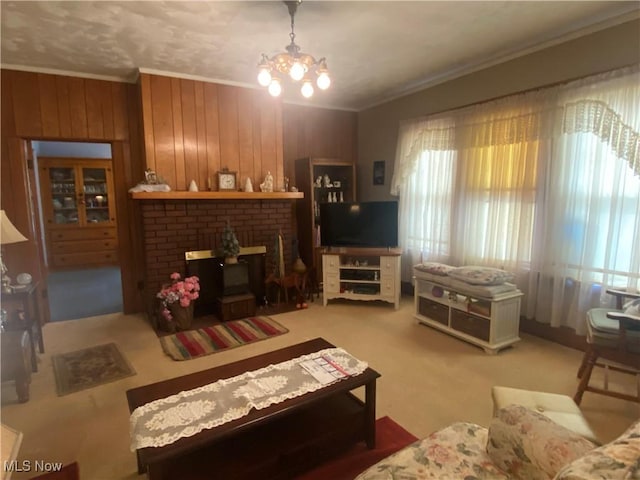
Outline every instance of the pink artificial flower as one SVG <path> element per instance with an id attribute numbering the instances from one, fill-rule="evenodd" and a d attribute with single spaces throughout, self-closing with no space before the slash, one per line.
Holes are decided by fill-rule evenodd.
<path id="1" fill-rule="evenodd" d="M 192 301 L 200 297 L 198 293 L 200 291 L 199 278 L 195 276 L 188 277 L 182 280 L 179 273 L 175 272 L 170 275 L 172 283 L 168 285 L 163 285 L 157 294 L 157 298 L 161 299 L 161 315 L 169 321 L 173 319 L 168 306 L 178 301 L 182 307 L 189 307 Z"/>

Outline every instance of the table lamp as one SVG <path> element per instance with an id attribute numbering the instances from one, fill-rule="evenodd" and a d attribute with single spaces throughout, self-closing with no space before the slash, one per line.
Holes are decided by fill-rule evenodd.
<path id="1" fill-rule="evenodd" d="M 6 214 L 4 210 L 0 210 L 0 244 L 2 248 L 0 248 L 0 261 L 2 276 L 1 282 L 3 291 L 9 293 L 11 292 L 11 280 L 8 274 L 8 270 L 3 259 L 3 249 L 4 245 L 22 242 L 29 240 L 23 236 L 11 222 Z"/>

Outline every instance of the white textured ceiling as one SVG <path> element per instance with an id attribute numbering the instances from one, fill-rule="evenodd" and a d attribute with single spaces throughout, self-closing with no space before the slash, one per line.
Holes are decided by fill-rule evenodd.
<path id="1" fill-rule="evenodd" d="M 295 21 L 296 42 L 306 52 L 318 57 L 326 57 L 333 81 L 329 91 L 317 92 L 310 101 L 303 100 L 295 86 L 284 83 L 286 101 L 358 110 L 396 96 L 586 33 L 598 30 L 638 16 L 640 3 L 636 1 L 434 1 L 392 2 L 306 1 L 299 6 Z M 132 81 L 140 70 L 252 87 L 256 87 L 256 66 L 262 52 L 270 55 L 282 51 L 289 42 L 290 20 L 286 6 L 282 2 L 214 1 L 63 1 L 3 1 L 1 5 L 1 61 L 3 67 Z"/>

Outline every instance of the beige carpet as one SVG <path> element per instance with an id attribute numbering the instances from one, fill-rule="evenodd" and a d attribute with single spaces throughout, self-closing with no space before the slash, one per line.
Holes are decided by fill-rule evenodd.
<path id="1" fill-rule="evenodd" d="M 503 385 L 573 395 L 577 383 L 575 375 L 583 353 L 527 335 L 515 347 L 494 356 L 486 355 L 482 350 L 417 323 L 412 316 L 413 298 L 403 298 L 401 308 L 396 311 L 391 306 L 362 303 L 332 302 L 325 308 L 316 300 L 308 309 L 272 316 L 289 330 L 289 334 L 185 362 L 175 362 L 163 353 L 157 337 L 143 316 L 110 315 L 49 324 L 44 327 L 46 353 L 40 356 L 39 371 L 32 376 L 31 401 L 19 405 L 11 381 L 2 385 L 2 422 L 25 433 L 19 459 L 67 462 L 78 461 L 82 478 L 87 480 L 138 479 L 135 456 L 129 449 L 129 416 L 125 394 L 127 389 L 219 365 L 317 337 L 323 337 L 367 362 L 382 374 L 377 386 L 378 418 L 388 415 L 418 438 L 456 421 L 469 421 L 488 426 L 492 411 L 490 391 L 492 385 Z M 61 397 L 57 397 L 51 355 L 115 341 L 137 372 L 136 376 Z M 584 414 L 602 440 L 610 440 L 622 432 L 632 421 L 640 416 L 640 406 L 632 403 L 587 393 L 583 402 Z M 34 474 L 19 473 L 11 477 L 18 480 L 29 478 Z"/>

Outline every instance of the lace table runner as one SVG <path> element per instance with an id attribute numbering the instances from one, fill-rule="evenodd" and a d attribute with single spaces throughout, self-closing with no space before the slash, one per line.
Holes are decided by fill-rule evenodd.
<path id="1" fill-rule="evenodd" d="M 240 418 L 248 414 L 252 408 L 259 410 L 274 404 L 315 391 L 327 385 L 315 379 L 300 363 L 322 357 L 335 365 L 338 370 L 352 376 L 362 374 L 368 365 L 352 356 L 341 348 L 329 348 L 236 376 L 150 402 L 135 409 L 130 416 L 131 450 L 149 447 L 158 447 L 170 444 L 181 438 L 192 436 L 200 432 Z"/>

